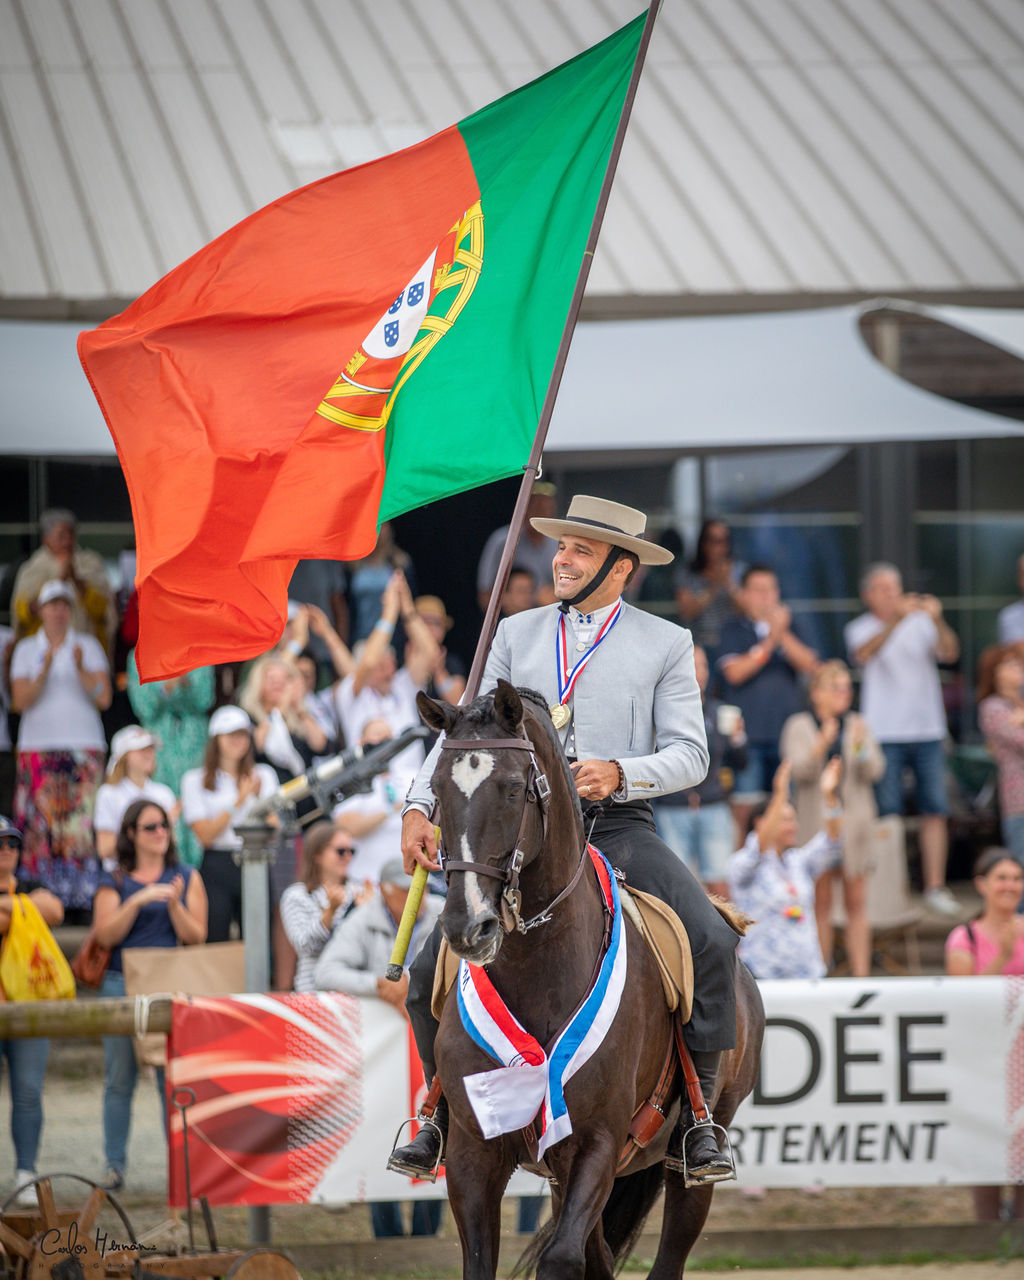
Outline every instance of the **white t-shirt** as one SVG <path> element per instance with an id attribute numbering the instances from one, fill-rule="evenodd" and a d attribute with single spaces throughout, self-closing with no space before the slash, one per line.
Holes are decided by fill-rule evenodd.
<path id="1" fill-rule="evenodd" d="M 182 815 L 189 825 L 198 820 L 215 819 L 227 811 L 235 809 L 238 794 L 236 780 L 228 773 L 218 770 L 213 791 L 206 789 L 203 784 L 204 769 L 198 768 L 184 772 L 181 783 Z M 242 823 L 258 800 L 264 800 L 278 788 L 279 782 L 276 773 L 268 764 L 256 764 L 253 771 L 260 781 L 259 794 L 249 796 L 211 847 L 222 850 L 233 850 L 242 848 L 242 839 L 234 832 L 234 822 Z"/>
<path id="2" fill-rule="evenodd" d="M 935 655 L 939 634 L 935 622 L 926 612 L 915 610 L 902 619 L 876 654 L 864 664 L 861 697 L 861 712 L 878 742 L 919 742 L 945 739 L 947 726 Z M 851 663 L 856 651 L 884 629 L 885 624 L 870 611 L 849 622 L 843 632 Z"/>
<path id="3" fill-rule="evenodd" d="M 385 719 L 396 736 L 408 727 L 421 724 L 415 698 L 423 686 L 416 685 L 406 667 L 401 667 L 395 673 L 388 693 L 383 694 L 367 685 L 357 694 L 353 693 L 354 677 L 350 674 L 338 684 L 335 704 L 347 745 L 351 747 L 359 744 L 365 724 L 372 719 Z M 411 770 L 414 777 L 425 757 L 422 743 L 415 742 L 393 760 L 394 770 Z"/>
<path id="4" fill-rule="evenodd" d="M 102 647 L 94 637 L 69 629 L 66 638 L 54 655 L 47 678 L 38 699 L 22 714 L 17 745 L 19 751 L 57 751 L 77 749 L 105 749 L 106 744 L 99 712 L 82 685 L 73 657 L 75 646 L 81 646 L 84 670 L 91 673 L 109 673 L 109 665 Z M 33 635 L 17 643 L 12 658 L 10 680 L 38 678 L 50 643 L 41 629 Z"/>
<path id="5" fill-rule="evenodd" d="M 376 816 L 383 812 L 388 815 L 380 825 L 367 835 L 351 838 L 357 850 L 348 871 L 349 882 L 360 886 L 364 880 L 369 880 L 376 885 L 379 881 L 380 869 L 388 860 L 401 856 L 402 810 L 405 796 L 415 775 L 415 771 L 393 768 L 386 773 L 377 775 L 373 780 L 372 792 L 351 797 L 335 807 L 331 817 L 343 820 L 346 814 Z"/>
<path id="6" fill-rule="evenodd" d="M 176 802 L 174 793 L 167 785 L 148 779 L 140 787 L 125 776 L 119 783 L 106 783 L 100 786 L 96 794 L 93 822 L 95 831 L 119 831 L 124 814 L 132 803 L 140 799 L 145 799 L 159 805 L 169 814 Z"/>

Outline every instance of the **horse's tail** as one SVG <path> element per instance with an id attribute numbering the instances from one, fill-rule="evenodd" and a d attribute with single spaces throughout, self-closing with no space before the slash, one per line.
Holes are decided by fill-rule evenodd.
<path id="1" fill-rule="evenodd" d="M 540 1254 L 546 1246 L 554 1230 L 554 1221 L 549 1217 L 538 1230 L 513 1267 L 511 1274 L 512 1280 L 518 1277 L 526 1277 L 534 1274 Z"/>
<path id="2" fill-rule="evenodd" d="M 661 1191 L 664 1178 L 663 1165 L 659 1163 L 616 1179 L 602 1215 L 602 1225 L 605 1241 L 612 1253 L 617 1267 L 622 1265 L 628 1257 Z"/>

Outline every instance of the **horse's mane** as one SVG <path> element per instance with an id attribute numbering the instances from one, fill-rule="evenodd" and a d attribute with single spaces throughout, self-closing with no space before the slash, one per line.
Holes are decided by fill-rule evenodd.
<path id="1" fill-rule="evenodd" d="M 565 786 L 582 822 L 582 810 L 572 774 L 562 745 L 552 721 L 547 700 L 538 691 L 520 686 L 516 691 L 524 705 L 524 712 L 530 717 L 532 734 L 534 725 L 538 725 L 547 738 L 550 746 L 552 758 L 561 769 Z M 492 723 L 495 717 L 493 692 L 477 697 L 467 705 L 459 708 L 459 722 L 461 726 L 480 728 Z"/>
<path id="2" fill-rule="evenodd" d="M 707 895 L 718 912 L 729 926 L 740 936 L 744 936 L 756 920 L 740 909 L 730 900 L 709 892 Z"/>
<path id="3" fill-rule="evenodd" d="M 548 738 L 555 762 L 560 766 L 567 789 L 582 822 L 582 811 L 574 779 L 560 739 L 554 726 L 547 701 L 538 691 L 524 687 L 517 687 L 516 691 L 524 703 L 524 710 L 530 714 L 533 721 L 539 725 Z"/>

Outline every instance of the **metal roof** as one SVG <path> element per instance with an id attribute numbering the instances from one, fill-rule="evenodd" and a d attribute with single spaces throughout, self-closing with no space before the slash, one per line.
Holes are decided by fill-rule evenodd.
<path id="1" fill-rule="evenodd" d="M 666 0 L 657 26 L 588 290 L 587 313 L 604 316 L 808 305 L 889 293 L 905 297 L 1020 304 L 1024 296 L 1024 7 L 1019 0 Z M 638 0 L 246 0 L 0 0 L 0 315 L 104 315 L 134 296 L 220 231 L 291 188 L 419 140 L 582 50 L 636 14 Z"/>

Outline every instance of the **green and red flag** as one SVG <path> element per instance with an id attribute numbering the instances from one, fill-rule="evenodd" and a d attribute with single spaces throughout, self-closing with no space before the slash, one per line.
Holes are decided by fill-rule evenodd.
<path id="1" fill-rule="evenodd" d="M 143 680 L 175 675 L 206 663 L 247 658 L 272 647 L 285 627 L 287 583 L 298 558 L 356 559 L 372 551 L 380 522 L 429 502 L 519 472 L 529 455 L 645 22 L 643 15 L 601 43 L 422 143 L 294 191 L 244 220 L 177 267 L 119 315 L 79 337 L 79 355 L 111 431 L 129 488 L 136 532 L 140 630 L 136 659 Z"/>

